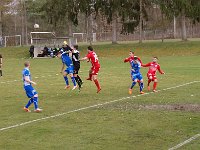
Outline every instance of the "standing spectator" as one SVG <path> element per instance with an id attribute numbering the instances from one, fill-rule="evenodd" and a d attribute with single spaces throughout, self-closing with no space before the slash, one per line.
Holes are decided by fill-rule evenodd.
<path id="1" fill-rule="evenodd" d="M 31 45 L 30 48 L 29 53 L 30 51 L 30 58 L 33 58 L 34 56 L 34 45 Z"/>
<path id="2" fill-rule="evenodd" d="M 2 75 L 2 66 L 3 60 L 2 59 L 2 55 L 0 53 L 0 78 Z"/>
<path id="3" fill-rule="evenodd" d="M 0 47 L 3 46 L 3 39 L 1 35 L 0 38 Z"/>

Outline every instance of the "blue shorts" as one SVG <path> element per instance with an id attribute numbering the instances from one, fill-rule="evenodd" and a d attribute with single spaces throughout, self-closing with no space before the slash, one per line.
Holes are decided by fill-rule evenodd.
<path id="1" fill-rule="evenodd" d="M 69 67 L 64 71 L 68 74 L 73 74 L 74 72 L 74 68 L 75 67 L 71 66 Z"/>
<path id="2" fill-rule="evenodd" d="M 131 77 L 134 82 L 135 79 L 142 80 L 143 78 L 141 73 L 133 73 L 132 71 L 131 76 Z"/>
<path id="3" fill-rule="evenodd" d="M 30 98 L 35 97 L 33 96 L 37 94 L 37 93 L 35 89 L 30 85 L 26 86 L 24 86 L 24 89 L 26 92 L 27 97 Z"/>

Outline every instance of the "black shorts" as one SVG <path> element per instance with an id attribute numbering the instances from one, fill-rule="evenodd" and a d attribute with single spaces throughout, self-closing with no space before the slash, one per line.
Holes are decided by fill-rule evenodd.
<path id="1" fill-rule="evenodd" d="M 80 67 L 80 65 L 76 64 L 78 65 L 74 65 L 74 74 L 78 74 Z"/>

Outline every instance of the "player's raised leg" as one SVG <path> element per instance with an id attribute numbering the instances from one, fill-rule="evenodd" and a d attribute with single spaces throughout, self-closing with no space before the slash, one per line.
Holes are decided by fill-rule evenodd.
<path id="1" fill-rule="evenodd" d="M 74 78 L 73 73 L 68 74 L 70 75 L 72 82 L 74 86 L 72 90 L 75 90 L 77 87 L 75 77 Z"/>
<path id="2" fill-rule="evenodd" d="M 85 80 L 89 80 L 92 81 L 92 70 L 93 69 L 89 70 L 89 77 Z"/>

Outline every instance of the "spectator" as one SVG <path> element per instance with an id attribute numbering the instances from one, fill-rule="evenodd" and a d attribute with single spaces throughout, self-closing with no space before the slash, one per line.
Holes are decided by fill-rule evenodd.
<path id="1" fill-rule="evenodd" d="M 3 60 L 2 59 L 2 55 L 0 53 L 0 78 L 2 75 L 2 66 Z"/>
<path id="2" fill-rule="evenodd" d="M 33 58 L 34 56 L 34 45 L 31 45 L 29 50 L 30 54 L 30 58 Z"/>
<path id="3" fill-rule="evenodd" d="M 0 36 L 0 47 L 3 46 L 3 38 L 4 37 Z"/>

